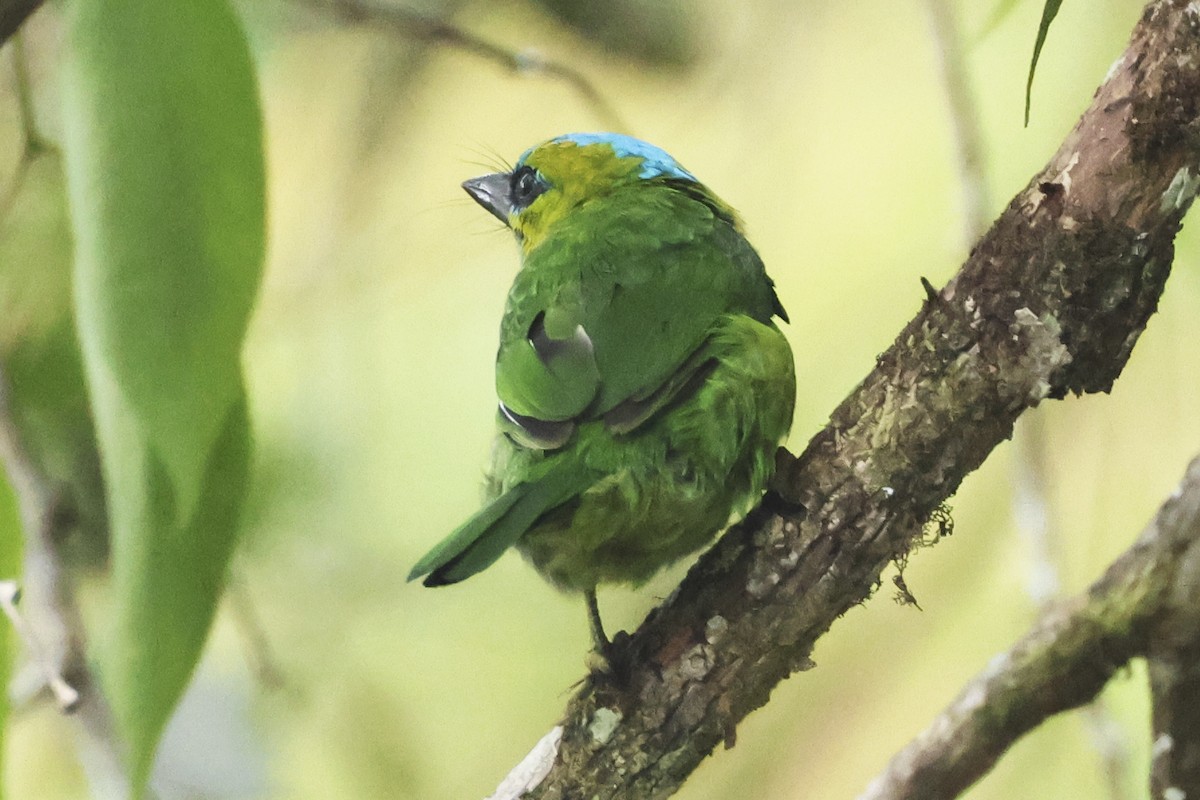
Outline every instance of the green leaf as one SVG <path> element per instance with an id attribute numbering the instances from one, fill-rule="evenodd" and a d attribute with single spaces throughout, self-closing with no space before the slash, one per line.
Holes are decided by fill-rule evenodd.
<path id="1" fill-rule="evenodd" d="M 64 103 L 67 179 L 76 249 L 74 284 L 77 323 L 104 469 L 113 551 L 114 629 L 101 657 L 102 681 L 127 744 L 131 779 L 138 792 L 145 783 L 158 739 L 200 656 L 235 541 L 250 448 L 239 353 L 260 277 L 264 245 L 264 177 L 260 112 L 253 69 L 243 31 L 226 0 L 150 3 L 127 0 L 68 0 Z"/>
<path id="2" fill-rule="evenodd" d="M 130 751 L 131 778 L 139 791 L 146 781 L 159 738 L 196 665 L 224 583 L 228 559 L 236 542 L 239 516 L 245 496 L 250 452 L 250 435 L 244 399 L 229 408 L 218 438 L 211 446 L 196 514 L 182 521 L 165 464 L 136 440 L 136 418 L 129 412 L 115 414 L 116 434 L 129 434 L 117 447 L 124 470 L 135 471 L 144 482 L 145 493 L 109 492 L 114 525 L 113 560 L 115 603 L 115 629 L 101 661 L 103 683 Z"/>
<path id="3" fill-rule="evenodd" d="M 1043 11 L 1033 51 L 1027 82 L 1025 97 L 1024 124 L 1028 126 L 1030 113 L 1031 91 L 1038 60 L 1050 26 L 1057 14 L 1062 4 L 1062 0 L 1046 0 Z"/>

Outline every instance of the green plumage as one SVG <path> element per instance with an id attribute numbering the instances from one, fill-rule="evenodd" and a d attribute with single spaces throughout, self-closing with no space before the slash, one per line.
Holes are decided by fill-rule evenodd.
<path id="1" fill-rule="evenodd" d="M 513 545 L 556 587 L 586 592 L 605 582 L 642 583 L 662 567 L 699 548 L 760 496 L 774 467 L 774 452 L 790 426 L 795 388 L 791 351 L 772 318 L 784 316 L 760 259 L 742 235 L 733 212 L 661 150 L 629 138 L 607 134 L 576 134 L 552 140 L 526 153 L 513 172 L 467 181 L 467 192 L 512 227 L 523 247 L 523 262 L 508 297 L 497 358 L 498 432 L 487 483 L 487 505 L 418 563 L 409 579 L 426 575 L 426 585 L 453 583 L 482 570 Z"/>

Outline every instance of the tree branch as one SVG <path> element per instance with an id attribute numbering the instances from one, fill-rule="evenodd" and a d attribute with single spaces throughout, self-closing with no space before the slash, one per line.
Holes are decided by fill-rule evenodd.
<path id="1" fill-rule="evenodd" d="M 1157 0 L 1148 5 L 1128 50 L 1051 162 L 1014 198 L 955 278 L 924 306 L 798 459 L 780 464 L 774 498 L 730 531 L 700 560 L 670 599 L 654 611 L 626 645 L 630 673 L 621 686 L 591 679 L 568 705 L 555 762 L 530 797 L 667 797 L 718 743 L 733 744 L 737 722 L 767 701 L 773 686 L 793 671 L 810 668 L 813 644 L 842 613 L 870 596 L 888 562 L 904 557 L 920 538 L 924 521 L 1006 437 L 1020 413 L 1044 399 L 1110 389 L 1157 303 L 1173 259 L 1173 239 L 1196 191 L 1200 148 L 1200 41 L 1187 0 Z"/>
<path id="2" fill-rule="evenodd" d="M 1016 740 L 1051 715 L 1092 701 L 1116 670 L 1145 651 L 1174 592 L 1197 590 L 1197 569 L 1200 565 L 1200 457 L 1192 461 L 1180 486 L 1135 543 L 1083 594 L 1049 606 L 1029 633 L 1005 653 L 995 658 L 923 732 L 893 758 L 884 772 L 874 780 L 858 800 L 941 800 L 955 797 L 983 775 Z M 1194 748 L 1200 728 L 1200 699 L 1197 695 L 1195 652 L 1190 663 L 1176 657 L 1175 664 L 1190 673 L 1190 682 L 1174 683 L 1180 692 L 1191 693 L 1191 706 L 1179 702 L 1170 706 L 1177 712 L 1188 709 L 1164 724 L 1159 735 L 1179 735 Z M 1190 797 L 1200 785 L 1192 772 Z M 1163 785 L 1181 777 L 1176 769 Z M 1179 749 L 1166 748 L 1175 756 L 1182 755 Z M 1197 644 L 1194 626 L 1191 645 Z M 1161 766 L 1173 759 L 1160 758 Z M 1152 796 L 1165 797 L 1159 789 Z"/>

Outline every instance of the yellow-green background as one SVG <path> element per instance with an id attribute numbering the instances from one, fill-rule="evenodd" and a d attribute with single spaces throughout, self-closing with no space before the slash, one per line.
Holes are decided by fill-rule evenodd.
<path id="1" fill-rule="evenodd" d="M 516 75 L 451 45 L 418 45 L 395 33 L 341 25 L 295 6 L 246 2 L 265 106 L 270 192 L 270 256 L 245 358 L 259 448 L 254 499 L 236 575 L 242 602 L 226 604 L 197 681 L 164 745 L 158 780 L 163 797 L 348 798 L 471 798 L 485 796 L 556 720 L 583 668 L 588 639 L 581 602 L 552 591 L 514 555 L 461 586 L 431 592 L 403 580 L 415 558 L 474 510 L 490 435 L 495 332 L 517 255 L 509 236 L 457 188 L 461 181 L 549 136 L 608 124 L 576 90 L 543 74 Z M 515 50 L 531 48 L 586 73 L 635 134 L 665 148 L 741 212 L 789 311 L 799 384 L 792 448 L 800 449 L 922 302 L 920 275 L 944 284 L 965 256 L 961 195 L 952 129 L 926 2 L 682 2 L 697 60 L 688 68 L 657 69 L 596 47 L 523 1 L 459 5 L 454 20 L 463 27 Z M 955 535 L 915 557 L 905 577 L 924 610 L 896 605 L 888 588 L 841 620 L 815 650 L 816 669 L 788 681 L 740 728 L 737 746 L 706 761 L 680 798 L 851 798 L 968 680 L 1028 627 L 1037 610 L 1028 588 L 1044 566 L 1014 521 L 1013 489 L 1023 448 L 1005 444 L 954 499 Z M 1078 592 L 1130 543 L 1200 449 L 1199 260 L 1196 232 L 1185 230 L 1163 302 L 1112 394 L 1047 404 L 1022 436 L 1045 454 L 1052 557 L 1064 592 Z M 1042 3 L 1022 0 L 1000 26 L 981 36 L 993 3 L 956 3 L 985 143 L 991 217 L 1049 159 L 1124 46 L 1142 5 L 1138 0 L 1076 0 L 1065 3 L 1042 56 L 1030 127 L 1021 127 L 1025 74 Z M 968 797 L 1109 797 L 1093 726 L 1075 714 L 1053 720 L 1020 743 Z M 6 785 L 14 798 L 86 797 L 70 726 L 46 706 L 15 711 L 7 742 Z M 1130 751 L 1123 797 L 1145 796 L 1148 721 L 1142 668 L 1120 673 L 1104 697 Z M 53 133 L 55 19 L 50 8 L 29 29 L 45 126 Z M 668 576 L 639 591 L 611 590 L 600 595 L 610 629 L 632 626 L 673 583 Z M 246 643 L 247 608 L 260 625 L 283 688 L 265 689 L 249 665 L 264 647 Z M 7 93 L 2 124 L 14 125 Z"/>

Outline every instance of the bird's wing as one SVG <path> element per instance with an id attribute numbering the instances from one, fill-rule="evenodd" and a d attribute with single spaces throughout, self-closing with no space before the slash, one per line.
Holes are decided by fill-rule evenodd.
<path id="1" fill-rule="evenodd" d="M 521 420 L 557 423 L 555 432 L 540 442 L 561 441 L 575 422 L 605 416 L 616 433 L 632 431 L 689 385 L 706 364 L 695 357 L 717 318 L 731 310 L 744 310 L 769 319 L 771 304 L 755 298 L 773 295 L 757 255 L 739 234 L 695 202 L 683 210 L 655 207 L 622 210 L 616 220 L 584 220 L 604 234 L 547 241 L 530 255 L 511 292 L 497 362 L 497 388 L 507 422 L 527 431 Z M 538 437 L 516 437 L 537 446 Z"/>
<path id="2" fill-rule="evenodd" d="M 590 481 L 585 468 L 577 461 L 568 459 L 545 463 L 546 468 L 493 500 L 425 555 L 413 568 L 408 577 L 409 581 L 424 577 L 425 586 L 438 586 L 456 583 L 490 566 L 544 514 L 561 505 L 584 490 Z"/>

